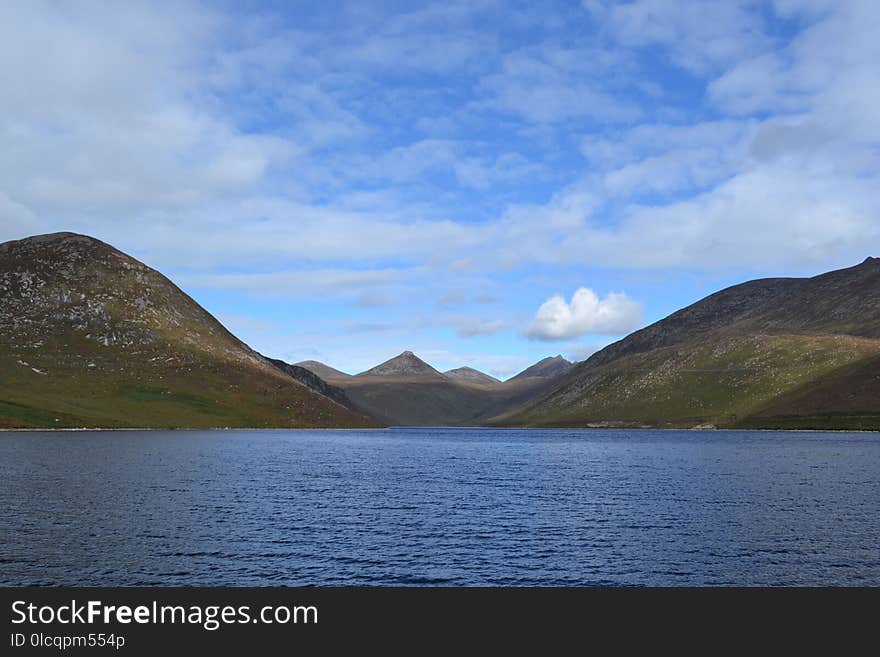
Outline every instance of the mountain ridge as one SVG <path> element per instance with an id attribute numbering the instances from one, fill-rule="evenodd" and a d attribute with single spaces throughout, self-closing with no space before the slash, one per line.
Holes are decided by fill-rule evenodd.
<path id="1" fill-rule="evenodd" d="M 545 358 L 503 382 L 467 366 L 442 373 L 409 350 L 354 376 L 312 360 L 293 365 L 258 354 L 161 273 L 98 239 L 64 231 L 0 243 L 0 427 L 328 427 L 402 425 L 605 426 L 880 429 L 880 259 L 871 256 L 858 265 L 804 278 L 767 278 L 743 282 L 710 295 L 574 364 L 559 355 Z"/>
<path id="2" fill-rule="evenodd" d="M 333 384 L 344 390 L 354 407 L 391 425 L 412 426 L 479 426 L 486 420 L 544 392 L 557 379 L 550 366 L 541 365 L 542 376 L 528 376 L 502 382 L 472 368 L 462 367 L 442 373 L 410 351 L 404 352 L 357 375 L 332 379 Z M 320 371 L 324 365 L 314 361 L 311 371 Z M 540 362 L 553 361 L 558 366 L 558 356 Z"/>

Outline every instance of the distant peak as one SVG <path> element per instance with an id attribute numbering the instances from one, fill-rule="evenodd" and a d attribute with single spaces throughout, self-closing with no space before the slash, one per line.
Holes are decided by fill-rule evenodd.
<path id="1" fill-rule="evenodd" d="M 539 361 L 535 365 L 542 364 L 550 364 L 554 363 L 567 364 L 572 364 L 567 359 L 560 354 L 551 357 L 547 357 Z"/>
<path id="2" fill-rule="evenodd" d="M 556 356 L 546 357 L 513 377 L 513 379 L 536 377 L 550 377 L 555 376 L 564 372 L 571 368 L 574 365 L 560 354 Z"/>
<path id="3" fill-rule="evenodd" d="M 498 379 L 473 368 L 465 366 L 444 372 L 445 376 L 454 380 L 481 383 L 501 383 Z"/>
<path id="4" fill-rule="evenodd" d="M 397 356 L 383 363 L 360 374 L 359 376 L 369 375 L 375 376 L 429 375 L 443 376 L 440 372 L 422 360 L 411 351 L 405 351 Z"/>
<path id="5" fill-rule="evenodd" d="M 872 264 L 876 264 L 880 263 L 880 258 L 872 257 L 870 256 L 865 259 L 862 264 L 865 265 Z"/>

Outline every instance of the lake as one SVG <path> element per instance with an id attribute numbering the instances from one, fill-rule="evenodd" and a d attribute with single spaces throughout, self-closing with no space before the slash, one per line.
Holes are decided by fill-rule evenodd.
<path id="1" fill-rule="evenodd" d="M 0 584 L 5 585 L 758 585 L 880 585 L 880 435 L 836 433 L 445 429 L 391 429 L 364 431 L 200 431 L 0 432 L 0 486 L 4 509 L 0 519 Z"/>

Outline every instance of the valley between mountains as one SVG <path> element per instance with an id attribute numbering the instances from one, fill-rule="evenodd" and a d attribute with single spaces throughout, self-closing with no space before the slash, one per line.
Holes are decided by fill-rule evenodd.
<path id="1" fill-rule="evenodd" d="M 351 428 L 389 426 L 646 427 L 880 429 L 880 260 L 869 258 L 858 266 L 809 278 L 761 279 L 723 290 L 621 340 L 576 365 L 559 356 L 543 360 L 504 382 L 466 366 L 441 373 L 409 350 L 360 374 L 350 375 L 313 360 L 293 364 L 259 354 L 224 328 L 218 321 L 163 275 L 100 240 L 72 233 L 54 233 L 0 244 L 0 428 L 212 428 L 216 427 Z"/>

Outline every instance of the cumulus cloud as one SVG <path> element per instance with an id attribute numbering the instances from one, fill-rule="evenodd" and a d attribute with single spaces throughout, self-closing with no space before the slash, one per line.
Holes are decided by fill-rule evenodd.
<path id="1" fill-rule="evenodd" d="M 642 305 L 631 299 L 624 293 L 611 292 L 603 299 L 590 289 L 582 287 L 575 292 L 568 303 L 562 295 L 555 295 L 546 300 L 539 308 L 532 323 L 527 327 L 526 334 L 531 339 L 551 341 L 568 339 L 588 334 L 615 335 L 627 333 L 638 327 L 642 322 Z"/>

